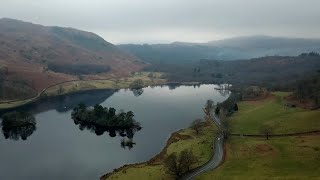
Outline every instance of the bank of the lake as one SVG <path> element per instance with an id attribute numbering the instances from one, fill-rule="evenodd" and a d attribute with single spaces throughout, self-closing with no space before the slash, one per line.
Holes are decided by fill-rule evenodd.
<path id="1" fill-rule="evenodd" d="M 140 73 L 135 73 L 131 76 L 123 77 L 113 77 L 105 79 L 85 80 L 75 80 L 59 83 L 48 87 L 43 90 L 35 96 L 27 99 L 17 100 L 13 100 L 0 102 L 0 109 L 10 109 L 14 108 L 34 102 L 42 98 L 57 96 L 83 91 L 106 89 L 116 90 L 130 88 L 131 83 L 138 79 L 142 80 L 144 84 L 143 87 L 152 86 L 163 85 L 167 83 L 166 79 L 162 79 L 162 73 L 156 72 L 152 72 L 152 77 L 150 72 L 138 72 Z"/>
<path id="2" fill-rule="evenodd" d="M 197 161 L 192 167 L 192 169 L 199 167 L 203 165 L 210 160 L 213 154 L 213 138 L 214 140 L 217 133 L 217 128 L 215 124 L 211 121 L 207 121 L 202 123 L 202 127 L 199 134 L 196 133 L 196 131 L 190 128 L 183 129 L 176 132 L 172 133 L 165 146 L 161 152 L 146 162 L 135 164 L 126 165 L 120 168 L 116 169 L 112 172 L 105 175 L 101 177 L 101 180 L 110 179 L 115 179 L 124 180 L 129 178 L 133 180 L 150 179 L 150 180 L 167 179 L 174 179 L 174 177 L 168 174 L 165 167 L 164 162 L 167 156 L 173 153 L 177 153 L 178 154 L 184 150 L 191 150 L 196 157 Z"/>

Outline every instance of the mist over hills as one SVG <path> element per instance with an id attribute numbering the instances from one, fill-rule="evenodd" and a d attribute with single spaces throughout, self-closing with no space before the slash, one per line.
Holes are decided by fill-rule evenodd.
<path id="1" fill-rule="evenodd" d="M 215 41 L 210 41 L 206 43 L 198 43 L 176 42 L 169 44 L 145 44 L 141 45 L 133 44 L 127 44 L 117 45 L 122 49 L 132 53 L 144 61 L 152 63 L 166 63 L 175 64 L 196 62 L 201 59 L 216 60 L 231 60 L 248 59 L 260 57 L 277 55 L 282 56 L 296 56 L 302 53 L 311 51 L 320 52 L 320 39 L 289 38 L 258 35 L 259 36 L 254 36 L 238 37 Z"/>

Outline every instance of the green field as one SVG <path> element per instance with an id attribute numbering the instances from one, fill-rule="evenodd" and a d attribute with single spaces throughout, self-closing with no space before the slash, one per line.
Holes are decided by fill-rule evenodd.
<path id="1" fill-rule="evenodd" d="M 272 127 L 274 133 L 280 134 L 283 133 L 288 133 L 301 132 L 315 130 L 320 130 L 320 110 L 314 110 L 312 111 L 299 108 L 291 108 L 286 106 L 286 103 L 283 98 L 285 96 L 289 93 L 275 92 L 273 97 L 270 97 L 264 100 L 256 101 L 243 101 L 238 103 L 239 111 L 231 116 L 230 121 L 231 123 L 232 133 L 255 134 L 259 134 L 259 131 L 263 125 L 267 125 Z"/>
<path id="2" fill-rule="evenodd" d="M 268 140 L 264 138 L 240 137 L 233 136 L 226 144 L 227 150 L 225 161 L 221 166 L 214 170 L 197 177 L 197 179 L 206 180 L 216 179 L 227 180 L 232 179 L 239 180 L 282 179 L 286 180 L 307 179 L 320 179 L 320 137 L 318 133 L 308 136 L 279 137 Z M 238 103 L 239 111 L 230 117 L 232 133 L 259 134 L 260 125 L 268 125 L 272 127 L 274 132 L 278 134 L 285 133 L 303 132 L 313 130 L 320 130 L 320 111 L 316 110 L 312 111 L 299 108 L 290 108 L 286 106 L 286 101 L 282 98 L 290 94 L 283 92 L 276 92 L 265 100 L 253 101 L 243 101 Z"/>
<path id="3" fill-rule="evenodd" d="M 221 166 L 214 170 L 198 177 L 197 179 L 206 180 L 216 179 L 227 180 L 231 179 L 238 180 L 252 180 L 275 179 L 281 180 L 312 179 L 320 179 L 320 136 L 303 136 L 301 137 L 291 137 L 273 138 L 269 140 L 250 138 L 232 137 L 231 141 L 227 143 L 227 150 L 226 161 Z"/>
<path id="4" fill-rule="evenodd" d="M 197 167 L 207 162 L 210 158 L 212 154 L 213 144 L 213 140 L 217 131 L 216 126 L 211 122 L 204 127 L 200 134 L 196 134 L 194 130 L 189 129 L 185 129 L 178 132 L 178 136 L 174 135 L 175 138 L 169 138 L 175 140 L 163 150 L 163 155 L 159 158 L 153 163 L 145 163 L 138 165 L 133 165 L 122 169 L 118 172 L 114 172 L 108 179 L 126 179 L 130 178 L 132 180 L 151 179 L 173 179 L 173 177 L 170 177 L 166 172 L 165 168 L 163 164 L 164 158 L 168 155 L 174 152 L 180 153 L 182 151 L 186 149 L 191 150 L 196 157 L 198 161 L 193 167 Z"/>

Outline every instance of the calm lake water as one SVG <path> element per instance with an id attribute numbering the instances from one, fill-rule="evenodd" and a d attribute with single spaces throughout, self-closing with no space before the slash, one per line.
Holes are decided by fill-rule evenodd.
<path id="1" fill-rule="evenodd" d="M 113 91 L 109 90 L 84 92 L 75 94 L 48 99 L 23 108 L 34 113 L 37 121 L 36 130 L 25 140 L 17 139 L 6 139 L 2 133 L 0 135 L 0 179 L 3 180 L 41 180 L 45 179 L 60 180 L 70 179 L 85 180 L 97 179 L 102 175 L 125 164 L 146 161 L 161 151 L 165 144 L 171 133 L 179 129 L 188 127 L 194 119 L 203 117 L 202 107 L 204 107 L 206 100 L 211 99 L 215 102 L 222 102 L 229 96 L 229 92 L 215 90 L 216 85 L 203 85 L 199 86 L 179 86 L 148 87 L 143 89 L 143 91 L 135 92 L 128 90 Z M 143 128 L 135 134 L 133 139 L 136 144 L 132 149 L 125 149 L 120 146 L 122 136 L 110 137 L 107 132 L 100 136 L 88 130 L 81 131 L 71 118 L 71 109 L 80 102 L 84 102 L 88 105 L 100 104 L 104 106 L 117 108 L 118 112 L 121 108 L 125 111 L 132 110 L 135 115 L 135 119 L 140 122 Z"/>

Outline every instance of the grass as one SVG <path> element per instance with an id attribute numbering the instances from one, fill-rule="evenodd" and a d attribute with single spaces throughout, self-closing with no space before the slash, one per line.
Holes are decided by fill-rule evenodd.
<path id="1" fill-rule="evenodd" d="M 160 156 L 157 157 L 157 160 L 153 161 L 156 163 L 144 163 L 136 165 L 131 165 L 128 167 L 123 168 L 117 172 L 113 172 L 111 176 L 108 177 L 108 179 L 129 179 L 133 180 L 148 179 L 172 179 L 174 178 L 167 174 L 164 165 L 164 159 L 170 154 L 175 152 L 178 153 L 186 149 L 191 150 L 198 160 L 198 162 L 194 164 L 193 168 L 200 166 L 207 162 L 210 158 L 212 154 L 213 142 L 214 137 L 217 131 L 216 126 L 211 122 L 207 124 L 199 134 L 196 134 L 194 130 L 189 129 L 185 129 L 180 131 L 172 136 L 168 141 L 169 142 L 166 147 L 162 152 Z"/>
<path id="2" fill-rule="evenodd" d="M 315 130 L 320 130 L 320 110 L 307 110 L 299 108 L 291 108 L 286 106 L 283 97 L 288 95 L 290 93 L 284 92 L 275 92 L 273 97 L 270 97 L 264 100 L 256 101 L 245 101 L 237 103 L 240 111 L 231 116 L 232 132 L 234 133 L 255 134 L 259 134 L 259 131 L 262 125 L 267 125 L 272 127 L 274 133 L 288 133 L 301 132 Z"/>
<path id="3" fill-rule="evenodd" d="M 216 179 L 222 180 L 233 179 L 237 180 L 270 179 L 285 179 L 289 180 L 300 179 L 320 179 L 320 143 L 319 136 L 304 136 L 300 137 L 289 137 L 273 138 L 269 140 L 259 139 L 254 138 L 234 137 L 227 144 L 227 153 L 225 162 L 221 166 L 214 170 L 206 173 L 198 177 L 199 180 Z"/>
<path id="4" fill-rule="evenodd" d="M 79 91 L 87 90 L 102 89 L 116 89 L 129 88 L 130 84 L 135 80 L 138 79 L 142 79 L 144 82 L 146 86 L 151 85 L 156 85 L 163 84 L 167 81 L 165 79 L 161 79 L 162 73 L 157 72 L 153 72 L 154 76 L 153 82 L 148 76 L 151 72 L 138 72 L 140 73 L 135 73 L 133 76 L 127 77 L 112 78 L 108 80 L 102 80 L 78 81 L 63 83 L 64 84 L 54 86 L 47 89 L 41 96 L 54 96 L 62 95 Z M 12 102 L 8 102 L 0 103 L 0 109 L 5 109 L 17 107 L 34 101 L 38 99 L 40 96 L 37 96 L 37 97 L 25 100 L 16 101 Z"/>
<path id="5" fill-rule="evenodd" d="M 193 129 L 186 129 L 179 134 L 183 135 L 190 136 L 193 138 L 185 140 L 176 142 L 170 145 L 167 149 L 167 153 L 168 155 L 175 152 L 179 154 L 182 151 L 188 149 L 186 150 L 191 150 L 193 153 L 197 158 L 198 162 L 194 164 L 193 168 L 198 167 L 204 164 L 209 160 L 212 155 L 213 144 L 213 140 L 216 133 L 216 129 L 214 124 L 212 124 L 208 127 L 204 128 L 202 132 L 200 134 L 196 134 Z"/>
<path id="6" fill-rule="evenodd" d="M 319 135 L 307 136 L 278 137 L 267 140 L 263 138 L 233 137 L 227 142 L 226 147 L 227 152 L 225 162 L 215 170 L 207 172 L 196 178 L 202 180 L 212 179 L 227 180 L 280 179 L 288 180 L 305 179 L 320 179 L 320 139 Z M 233 133 L 259 134 L 259 129 L 263 124 L 272 126 L 275 133 L 286 133 L 301 132 L 320 129 L 320 111 L 316 110 L 312 111 L 299 108 L 290 108 L 285 106 L 284 97 L 290 94 L 286 92 L 274 92 L 272 97 L 263 100 L 255 101 L 245 101 L 238 103 L 239 111 L 229 118 Z"/>
<path id="7" fill-rule="evenodd" d="M 0 109 L 7 109 L 16 107 L 32 102 L 36 100 L 38 98 L 33 98 L 25 100 L 10 102 L 0 103 Z"/>
<path id="8" fill-rule="evenodd" d="M 171 177 L 166 174 L 163 165 L 136 165 L 136 166 L 128 168 L 109 177 L 108 179 L 124 179 L 137 180 L 146 179 L 151 180 L 170 179 Z"/>

